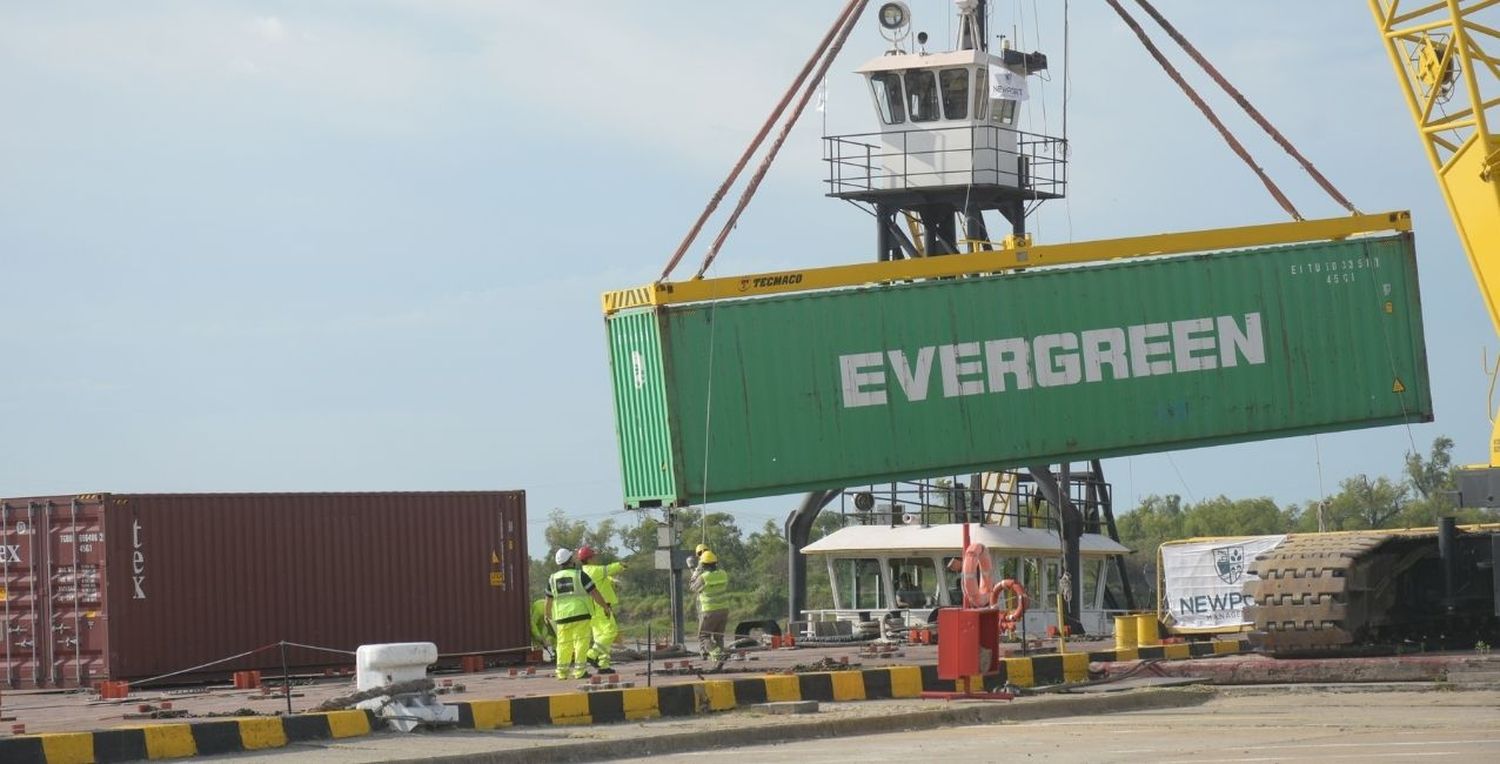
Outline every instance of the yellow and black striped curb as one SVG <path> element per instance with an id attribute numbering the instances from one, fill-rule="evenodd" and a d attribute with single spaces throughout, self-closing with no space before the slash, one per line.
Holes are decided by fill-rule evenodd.
<path id="1" fill-rule="evenodd" d="M 707 680 L 672 685 L 451 703 L 459 709 L 461 728 L 486 730 L 512 726 L 583 725 L 713 713 L 768 702 L 812 700 L 830 702 L 914 698 L 926 691 L 954 691 L 957 683 L 939 678 L 936 665 L 927 665 Z M 0 740 L 0 763 L 9 764 L 84 764 L 184 757 L 277 748 L 293 743 L 368 735 L 375 727 L 375 718 L 363 711 L 335 712 L 147 726 L 91 732 L 34 735 Z M 997 673 L 983 677 L 983 685 L 992 688 L 1009 683 L 1023 688 L 1087 680 L 1089 662 L 1146 659 L 1183 659 L 1246 652 L 1245 642 L 1219 641 L 1127 649 L 1003 658 Z"/>
<path id="2" fill-rule="evenodd" d="M 154 725 L 89 732 L 45 734 L 0 740 L 0 762 L 7 764 L 83 764 L 176 758 L 248 751 L 282 747 L 290 743 L 352 737 L 370 734 L 373 728 L 373 717 L 364 710 L 304 714 L 282 717 L 255 717 L 216 721 Z"/>
<path id="3" fill-rule="evenodd" d="M 1215 641 L 1200 641 L 1145 647 L 1096 651 L 1088 653 L 1090 661 L 1109 662 L 1155 659 L 1180 660 L 1195 658 L 1248 653 L 1252 651 L 1246 640 L 1217 640 Z"/>

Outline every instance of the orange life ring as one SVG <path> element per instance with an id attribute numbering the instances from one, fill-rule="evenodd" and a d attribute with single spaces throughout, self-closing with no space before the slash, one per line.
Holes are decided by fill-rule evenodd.
<path id="1" fill-rule="evenodd" d="M 990 591 L 989 600 L 990 607 L 999 607 L 1004 600 L 1007 591 L 1015 595 L 1016 601 L 1015 605 L 1001 614 L 1001 622 L 1008 624 L 1018 623 L 1026 611 L 1026 605 L 1028 598 L 1023 586 L 1013 579 L 1005 578 L 996 583 Z"/>
<path id="2" fill-rule="evenodd" d="M 964 598 L 963 606 L 969 608 L 981 608 L 986 606 L 989 601 L 992 577 L 992 562 L 983 543 L 973 542 L 964 550 L 963 557 L 961 585 Z"/>

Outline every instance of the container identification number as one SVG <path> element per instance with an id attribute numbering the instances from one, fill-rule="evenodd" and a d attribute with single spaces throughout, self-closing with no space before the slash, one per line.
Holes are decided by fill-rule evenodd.
<path id="1" fill-rule="evenodd" d="M 1323 275 L 1325 284 L 1331 285 L 1350 284 L 1355 283 L 1355 272 L 1360 270 L 1379 269 L 1381 265 L 1378 256 L 1368 256 L 1364 257 L 1292 264 L 1288 266 L 1290 276 Z"/>

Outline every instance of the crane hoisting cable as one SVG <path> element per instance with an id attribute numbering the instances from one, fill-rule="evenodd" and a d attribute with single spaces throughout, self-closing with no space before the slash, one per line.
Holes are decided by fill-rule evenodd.
<path id="1" fill-rule="evenodd" d="M 1218 131 L 1231 148 L 1260 179 L 1270 194 L 1293 219 L 1300 221 L 1305 220 L 1290 201 L 1228 129 L 1207 104 L 1153 43 L 1136 21 L 1117 0 L 1106 0 L 1133 32 L 1151 55 Z"/>
<path id="2" fill-rule="evenodd" d="M 847 36 L 847 31 L 857 19 L 867 0 L 850 0 L 805 63 L 800 71 L 723 181 L 667 263 L 658 281 L 665 281 L 679 263 L 703 227 L 769 133 L 773 124 L 781 117 L 793 96 L 807 80 L 808 75 L 842 29 Z M 814 78 L 813 83 L 817 82 L 822 78 Z"/>
<path id="3" fill-rule="evenodd" d="M 784 123 L 780 132 L 742 193 L 738 203 L 711 246 L 694 277 L 701 279 L 709 268 L 766 174 L 792 129 L 816 90 L 816 85 L 822 80 L 862 13 L 868 0 L 857 0 L 852 12 L 842 19 L 843 25 L 811 80 L 805 88 L 801 98 Z"/>
<path id="4" fill-rule="evenodd" d="M 1352 214 L 1360 214 L 1355 206 L 1305 157 L 1295 147 L 1283 134 L 1272 125 L 1250 101 L 1221 74 L 1218 69 L 1147 0 L 1135 0 L 1191 58 L 1280 146 L 1301 165 L 1317 184 L 1337 202 Z"/>

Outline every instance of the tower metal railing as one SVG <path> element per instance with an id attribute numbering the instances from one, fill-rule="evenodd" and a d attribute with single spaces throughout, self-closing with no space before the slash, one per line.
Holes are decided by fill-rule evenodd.
<path id="1" fill-rule="evenodd" d="M 1065 195 L 1067 180 L 1066 142 L 1060 138 L 1030 133 L 994 125 L 959 126 L 825 136 L 823 161 L 828 165 L 827 187 L 829 196 L 861 195 L 872 192 L 909 190 L 945 186 L 1000 186 L 1016 188 L 1027 198 L 1058 198 Z"/>

